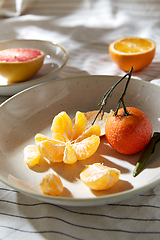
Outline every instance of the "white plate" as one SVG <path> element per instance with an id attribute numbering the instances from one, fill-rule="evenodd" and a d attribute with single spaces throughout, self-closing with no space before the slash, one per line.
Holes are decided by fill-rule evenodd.
<path id="1" fill-rule="evenodd" d="M 11 48 L 34 48 L 42 50 L 45 52 L 45 57 L 43 65 L 40 70 L 39 70 L 35 76 L 28 80 L 23 82 L 11 84 L 8 84 L 7 80 L 2 78 L 0 75 L 0 95 L 5 96 L 10 96 L 20 91 L 37 84 L 54 79 L 55 79 L 57 75 L 67 62 L 69 57 L 69 55 L 66 49 L 62 46 L 58 44 L 55 44 L 51 42 L 39 40 L 20 40 L 14 39 L 16 40 L 1 41 L 0 44 L 0 50 Z"/>
<path id="2" fill-rule="evenodd" d="M 26 165 L 23 160 L 23 149 L 26 145 L 34 143 L 34 135 L 39 132 L 51 136 L 50 128 L 54 116 L 64 110 L 73 118 L 77 110 L 86 111 L 98 109 L 98 104 L 104 93 L 120 78 L 116 76 L 85 76 L 47 82 L 23 91 L 17 94 L 1 105 L 0 110 L 0 168 L 0 180 L 11 187 L 23 193 L 40 200 L 60 205 L 79 206 L 86 206 L 97 205 L 116 202 L 123 200 L 152 188 L 160 183 L 160 157 L 158 151 L 155 151 L 144 171 L 134 179 L 132 173 L 139 155 L 128 156 L 118 153 L 108 146 L 105 136 L 101 140 L 101 144 L 99 150 L 90 158 L 86 160 L 77 162 L 71 166 L 62 163 L 58 163 L 49 165 L 47 164 L 31 170 Z M 148 83 L 141 80 L 132 79 L 130 83 L 125 98 L 126 106 L 134 106 L 144 111 L 150 119 L 153 125 L 154 131 L 160 131 L 160 87 Z M 79 174 L 85 166 L 94 162 L 104 162 L 105 165 L 118 168 L 121 172 L 120 180 L 116 183 L 114 187 L 105 191 L 92 191 L 83 184 L 79 179 Z M 49 172 L 53 172 L 54 169 L 61 177 L 65 188 L 63 194 L 57 197 L 43 195 L 40 191 L 39 184 L 44 176 Z M 119 98 L 126 82 L 122 82 L 114 91 L 111 99 L 109 99 L 105 110 L 115 109 Z"/>

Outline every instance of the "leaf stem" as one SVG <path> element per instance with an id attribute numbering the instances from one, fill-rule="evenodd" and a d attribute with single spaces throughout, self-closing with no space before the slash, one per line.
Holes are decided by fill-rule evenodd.
<path id="1" fill-rule="evenodd" d="M 133 72 L 133 66 L 128 74 L 128 78 L 127 82 L 125 86 L 125 88 L 122 94 L 122 95 L 119 100 L 117 108 L 114 115 L 117 116 L 118 111 L 121 103 L 122 103 L 124 111 L 124 115 L 126 116 L 130 114 L 128 113 L 124 102 L 124 97 L 126 93 L 127 89 L 128 86 L 131 78 L 132 70 Z"/>
<path id="2" fill-rule="evenodd" d="M 121 103 L 122 103 L 124 110 L 124 115 L 128 115 L 128 113 L 124 103 L 124 99 L 123 99 L 126 93 L 129 82 L 130 81 L 133 69 L 133 67 L 131 67 L 130 71 L 127 73 L 119 80 L 104 94 L 102 99 L 100 103 L 99 102 L 100 108 L 92 123 L 92 125 L 94 124 L 98 116 L 103 110 L 103 109 L 106 104 L 109 97 L 111 97 L 113 91 L 118 84 L 124 79 L 128 76 L 128 78 L 127 82 L 125 86 L 125 88 L 120 99 L 119 99 L 117 108 L 115 112 L 115 115 L 117 115 L 117 113 Z"/>

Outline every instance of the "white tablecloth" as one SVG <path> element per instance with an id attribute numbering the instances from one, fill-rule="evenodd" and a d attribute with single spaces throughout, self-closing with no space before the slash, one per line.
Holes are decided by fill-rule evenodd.
<path id="1" fill-rule="evenodd" d="M 68 50 L 70 57 L 68 62 L 59 75 L 58 78 L 90 74 L 107 75 L 124 75 L 124 72 L 117 67 L 112 61 L 108 52 L 108 46 L 110 42 L 120 37 L 131 35 L 153 39 L 157 45 L 156 54 L 152 63 L 146 68 L 133 74 L 135 76 L 147 81 L 152 81 L 156 84 L 160 84 L 160 0 L 65 0 L 0 0 L 0 40 L 15 39 L 36 39 L 52 41 L 61 44 Z M 0 183 L 0 240 L 20 240 L 30 239 L 39 240 L 43 239 L 68 240 L 72 239 L 83 240 L 111 239 L 116 240 L 132 239 L 141 240 L 160 239 L 160 185 L 152 190 L 128 200 L 115 204 L 93 207 L 64 207 L 41 202 L 24 195 L 10 188 L 2 183 Z M 1 102 L 5 100 L 5 97 L 0 97 Z"/>

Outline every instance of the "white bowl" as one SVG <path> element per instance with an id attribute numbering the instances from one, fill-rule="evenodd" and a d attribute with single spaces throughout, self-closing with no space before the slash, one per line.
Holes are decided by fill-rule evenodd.
<path id="1" fill-rule="evenodd" d="M 97 152 L 90 158 L 82 161 L 78 161 L 74 164 L 70 166 L 64 163 L 48 164 L 32 169 L 28 168 L 23 159 L 23 150 L 26 145 L 34 143 L 34 137 L 37 132 L 51 136 L 51 132 L 50 128 L 54 116 L 60 112 L 65 111 L 73 118 L 77 110 L 84 112 L 92 110 L 99 109 L 98 105 L 103 95 L 119 78 L 118 76 L 87 76 L 83 77 L 77 77 L 47 82 L 23 91 L 12 97 L 0 106 L 0 112 L 0 171 L 0 180 L 11 187 L 16 189 L 21 192 L 40 200 L 56 204 L 74 206 L 88 206 L 104 204 L 116 202 L 126 199 L 154 187 L 160 183 L 160 159 L 159 152 L 155 150 L 144 170 L 138 176 L 134 178 L 132 174 L 140 154 L 128 156 L 118 153 L 108 145 L 105 137 L 101 137 L 101 144 Z M 141 80 L 132 79 L 129 85 L 125 99 L 126 106 L 134 106 L 145 112 L 151 120 L 154 131 L 160 131 L 160 87 Z M 80 181 L 79 175 L 85 165 L 94 163 L 95 162 L 101 162 L 110 167 L 116 167 L 121 171 L 120 180 L 110 189 L 103 191 L 92 191 Z M 62 179 L 64 186 L 64 193 L 57 197 L 45 195 L 40 191 L 39 184 L 47 173 L 56 171 Z M 115 110 L 118 100 L 121 95 L 124 88 L 125 81 L 118 85 L 115 89 L 112 96 L 108 101 L 105 111 L 109 112 L 111 108 Z"/>

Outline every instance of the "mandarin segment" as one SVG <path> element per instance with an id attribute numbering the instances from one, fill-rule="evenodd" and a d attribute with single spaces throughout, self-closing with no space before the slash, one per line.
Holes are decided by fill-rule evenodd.
<path id="1" fill-rule="evenodd" d="M 88 165 L 80 174 L 80 178 L 83 183 L 91 189 L 94 190 L 105 190 L 112 187 L 115 183 L 119 180 L 120 172 L 118 169 L 112 168 L 107 167 L 100 163 L 95 163 L 91 165 Z"/>
<path id="2" fill-rule="evenodd" d="M 99 125 L 93 125 L 89 128 L 78 137 L 75 141 L 75 143 L 79 142 L 86 138 L 91 137 L 93 135 L 100 136 L 101 130 Z"/>
<path id="3" fill-rule="evenodd" d="M 74 127 L 72 139 L 73 140 L 77 139 L 81 134 L 82 136 L 82 134 L 85 130 L 86 123 L 86 119 L 83 113 L 82 113 L 78 111 L 76 113 Z"/>
<path id="4" fill-rule="evenodd" d="M 66 145 L 64 152 L 63 162 L 67 164 L 72 164 L 76 162 L 77 161 L 77 157 L 74 151 L 72 145 L 71 147 L 71 143 L 68 142 Z"/>
<path id="5" fill-rule="evenodd" d="M 85 139 L 80 142 L 73 144 L 72 146 L 77 157 L 77 160 L 83 160 L 88 158 L 96 152 L 99 146 L 100 142 L 100 138 L 98 136 L 94 135 L 92 135 L 92 136 Z"/>
<path id="6" fill-rule="evenodd" d="M 73 129 L 72 122 L 70 118 L 66 112 L 63 111 L 54 117 L 51 128 L 51 130 L 53 133 L 53 139 L 58 140 L 64 142 L 68 142 L 68 140 L 71 140 L 73 133 Z"/>
<path id="7" fill-rule="evenodd" d="M 40 187 L 44 194 L 55 196 L 56 196 L 62 193 L 63 191 L 63 185 L 62 181 L 57 173 L 50 173 L 45 176 L 40 184 Z"/>
<path id="8" fill-rule="evenodd" d="M 23 152 L 24 154 L 24 160 L 26 164 L 30 167 L 32 167 L 36 165 L 37 164 L 39 164 L 41 156 L 40 153 L 35 145 L 29 145 L 25 147 Z"/>
<path id="9" fill-rule="evenodd" d="M 40 133 L 37 133 L 35 136 L 35 143 L 38 144 L 43 141 L 46 140 L 47 140 L 53 143 L 54 144 L 60 145 L 65 144 L 64 142 L 57 140 L 51 138 Z"/>
<path id="10" fill-rule="evenodd" d="M 38 149 L 42 156 L 46 159 L 51 162 L 62 162 L 63 160 L 64 153 L 65 147 L 65 145 L 57 145 L 52 143 L 52 141 L 46 140 L 39 142 L 38 145 Z"/>
<path id="11" fill-rule="evenodd" d="M 40 133 L 37 133 L 35 136 L 35 141 L 37 144 L 42 141 L 47 140 L 51 140 L 51 138 L 49 138 L 49 137 L 44 135 Z"/>

